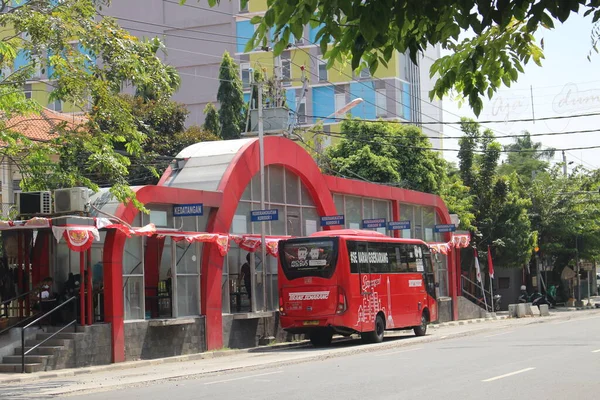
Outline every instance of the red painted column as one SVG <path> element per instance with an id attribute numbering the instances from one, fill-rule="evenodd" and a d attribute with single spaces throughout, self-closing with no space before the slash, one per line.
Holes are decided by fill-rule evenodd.
<path id="1" fill-rule="evenodd" d="M 83 251 L 79 253 L 80 255 L 80 322 L 81 326 L 85 326 L 85 269 L 84 271 L 85 264 L 84 253 Z"/>
<path id="2" fill-rule="evenodd" d="M 205 316 L 205 332 L 207 351 L 223 348 L 222 321 L 222 293 L 221 289 L 222 271 L 224 258 L 220 253 L 216 245 L 211 243 L 205 243 L 202 256 L 201 273 L 201 314 Z M 209 221 L 213 221 L 217 211 L 213 209 L 209 217 Z M 206 228 L 208 232 L 214 231 L 210 225 Z"/>
<path id="3" fill-rule="evenodd" d="M 28 292 L 32 286 L 32 274 L 30 274 L 30 260 L 29 256 L 30 250 L 29 243 L 29 232 L 24 232 L 24 285 L 23 292 Z M 30 297 L 29 295 L 24 298 L 24 315 L 29 317 L 31 309 L 29 301 Z"/>
<path id="4" fill-rule="evenodd" d="M 123 288 L 122 263 L 123 253 L 126 237 L 123 233 L 115 230 L 109 230 L 107 233 L 104 246 L 103 260 L 104 276 L 104 303 L 105 321 L 111 324 L 112 358 L 112 362 L 116 363 L 125 361 L 124 315 Z"/>
<path id="5" fill-rule="evenodd" d="M 392 217 L 393 221 L 399 221 L 400 219 L 400 207 L 401 207 L 400 203 L 396 200 L 392 200 L 391 202 L 392 206 Z M 393 233 L 393 237 L 398 238 L 400 237 L 400 231 L 398 230 L 394 230 Z"/>
<path id="6" fill-rule="evenodd" d="M 94 310 L 93 309 L 93 292 L 92 279 L 91 256 L 91 248 L 86 251 L 87 271 L 87 277 L 86 281 L 87 289 L 87 325 L 92 325 L 93 323 Z"/>

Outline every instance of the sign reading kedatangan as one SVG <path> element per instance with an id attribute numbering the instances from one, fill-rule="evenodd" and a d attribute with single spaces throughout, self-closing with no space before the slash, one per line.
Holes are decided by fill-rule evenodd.
<path id="1" fill-rule="evenodd" d="M 193 204 L 175 205 L 173 207 L 173 217 L 194 216 L 203 216 L 203 206 L 202 202 L 197 204 Z"/>

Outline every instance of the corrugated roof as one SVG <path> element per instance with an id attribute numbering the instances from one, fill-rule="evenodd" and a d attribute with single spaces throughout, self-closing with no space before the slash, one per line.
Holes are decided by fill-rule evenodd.
<path id="1" fill-rule="evenodd" d="M 57 137 L 56 129 L 65 122 L 69 128 L 75 128 L 88 122 L 85 117 L 57 112 L 46 108 L 43 108 L 40 114 L 22 115 L 15 116 L 6 121 L 6 128 L 19 133 L 32 140 L 37 141 L 48 141 Z"/>

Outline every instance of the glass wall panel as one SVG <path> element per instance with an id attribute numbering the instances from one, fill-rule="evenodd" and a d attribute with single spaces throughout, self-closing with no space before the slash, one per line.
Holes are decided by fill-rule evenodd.
<path id="1" fill-rule="evenodd" d="M 299 178 L 292 172 L 286 169 L 285 173 L 286 177 L 286 204 L 300 204 L 299 183 Z"/>
<path id="2" fill-rule="evenodd" d="M 367 198 L 361 200 L 363 200 L 363 219 L 369 219 L 373 218 L 373 201 L 370 199 L 365 199 Z"/>
<path id="3" fill-rule="evenodd" d="M 231 225 L 230 232 L 236 234 L 241 234 L 252 233 L 252 228 L 250 218 L 250 203 L 244 202 L 239 202 Z"/>
<path id="4" fill-rule="evenodd" d="M 126 276 L 124 279 L 123 289 L 124 287 L 124 316 L 125 320 L 129 320 L 144 319 L 143 294 L 144 283 L 143 280 L 143 276 Z"/>
<path id="5" fill-rule="evenodd" d="M 434 233 L 433 231 L 435 223 L 435 218 L 433 208 L 423 207 L 423 219 L 424 239 L 426 242 L 430 242 L 434 241 Z"/>
<path id="6" fill-rule="evenodd" d="M 413 237 L 412 233 L 415 225 L 413 211 L 414 211 L 414 207 L 410 205 L 404 204 L 400 204 L 400 218 L 403 222 L 407 220 L 411 221 L 411 229 L 406 229 L 402 230 L 402 238 L 409 238 Z"/>
<path id="7" fill-rule="evenodd" d="M 303 230 L 302 235 L 307 236 L 320 230 L 321 230 L 319 216 L 315 208 L 302 208 L 302 226 Z"/>
<path id="8" fill-rule="evenodd" d="M 315 206 L 314 202 L 310 193 L 304 184 L 301 181 L 301 195 L 302 205 L 314 207 Z"/>
<path id="9" fill-rule="evenodd" d="M 278 210 L 278 215 L 279 219 L 275 221 L 270 221 L 270 235 L 286 235 L 286 229 L 285 206 L 278 206 L 272 205 L 268 208 Z M 257 232 L 260 232 L 260 223 L 256 223 L 256 228 Z M 268 229 L 267 232 L 268 235 Z"/>
<path id="10" fill-rule="evenodd" d="M 345 217 L 346 221 L 346 227 L 352 229 L 360 229 L 361 225 L 362 217 L 362 199 L 357 197 L 345 196 L 345 205 L 346 213 Z"/>
<path id="11" fill-rule="evenodd" d="M 414 229 L 414 237 L 419 239 L 423 239 L 422 215 L 422 208 L 418 206 L 415 206 Z"/>
<path id="12" fill-rule="evenodd" d="M 302 228 L 300 211 L 300 207 L 287 206 L 286 227 L 287 235 L 294 236 L 302 236 Z"/>
<path id="13" fill-rule="evenodd" d="M 344 213 L 344 197 L 343 195 L 335 194 L 333 196 L 334 202 L 336 209 L 338 215 L 343 215 Z"/>
<path id="14" fill-rule="evenodd" d="M 200 313 L 199 304 L 199 281 L 198 276 L 187 276 L 177 275 L 177 307 L 178 317 L 197 315 Z"/>
<path id="15" fill-rule="evenodd" d="M 268 167 L 269 187 L 269 201 L 272 203 L 284 203 L 284 167 L 276 165 L 272 165 Z"/>

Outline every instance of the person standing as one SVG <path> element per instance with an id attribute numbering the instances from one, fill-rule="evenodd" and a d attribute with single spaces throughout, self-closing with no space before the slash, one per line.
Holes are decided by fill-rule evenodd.
<path id="1" fill-rule="evenodd" d="M 252 310 L 252 292 L 251 275 L 250 260 L 251 254 L 247 252 L 246 261 L 242 266 L 241 265 L 239 280 L 244 282 L 244 286 L 249 300 L 250 307 Z"/>

